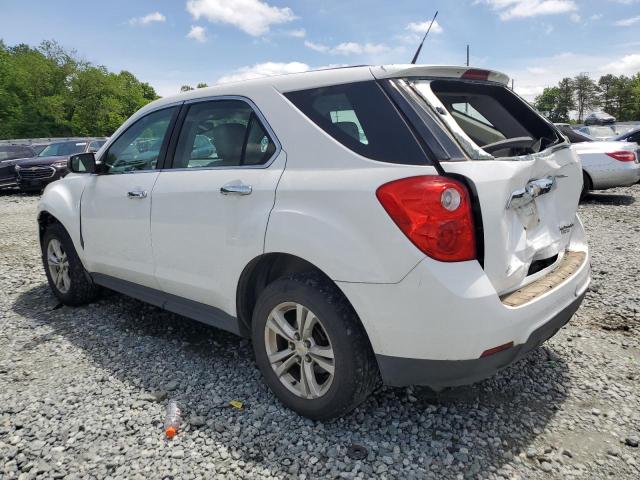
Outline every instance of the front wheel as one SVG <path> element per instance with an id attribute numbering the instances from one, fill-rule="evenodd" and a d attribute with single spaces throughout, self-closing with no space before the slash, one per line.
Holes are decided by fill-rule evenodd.
<path id="1" fill-rule="evenodd" d="M 253 314 L 252 329 L 252 339 L 257 363 L 269 387 L 284 404 L 301 415 L 318 420 L 322 420 L 341 416 L 356 407 L 371 393 L 378 380 L 377 366 L 366 335 L 355 313 L 339 290 L 329 281 L 317 275 L 298 275 L 278 280 L 267 286 L 260 296 Z"/>
<path id="2" fill-rule="evenodd" d="M 91 280 L 85 270 L 77 254 L 72 241 L 65 229 L 61 225 L 56 223 L 48 226 L 44 234 L 42 242 L 42 258 L 49 285 L 55 295 L 63 304 L 72 306 L 85 304 L 95 299 L 98 293 L 98 288 Z"/>

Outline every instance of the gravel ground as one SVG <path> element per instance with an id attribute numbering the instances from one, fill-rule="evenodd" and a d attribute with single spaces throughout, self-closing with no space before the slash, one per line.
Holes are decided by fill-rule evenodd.
<path id="1" fill-rule="evenodd" d="M 591 195 L 580 209 L 593 252 L 593 287 L 573 321 L 548 343 L 517 364 L 478 385 L 434 394 L 427 390 L 381 388 L 365 404 L 344 419 L 325 423 L 308 421 L 283 408 L 268 391 L 252 361 L 249 342 L 113 293 L 92 305 L 80 308 L 61 307 L 50 293 L 40 263 L 34 219 L 37 197 L 0 194 L 0 477 L 5 478 L 324 478 L 640 478 L 640 368 L 640 305 L 637 281 L 640 271 L 640 190 L 638 186 Z M 165 403 L 173 397 L 183 408 L 186 426 L 173 441 L 163 440 L 162 427 Z M 243 410 L 230 408 L 229 400 L 245 401 Z"/>

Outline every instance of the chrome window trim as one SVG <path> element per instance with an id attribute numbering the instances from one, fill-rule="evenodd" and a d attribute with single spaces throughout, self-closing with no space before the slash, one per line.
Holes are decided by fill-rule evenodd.
<path id="1" fill-rule="evenodd" d="M 269 168 L 275 161 L 283 150 L 281 143 L 264 115 L 254 102 L 248 97 L 240 95 L 220 95 L 215 96 L 200 97 L 184 101 L 184 106 L 188 105 L 200 103 L 216 101 L 233 100 L 241 101 L 247 104 L 252 109 L 271 138 L 276 147 L 276 149 L 268 161 L 260 165 L 246 165 L 209 167 L 175 168 L 166 168 L 157 170 L 161 172 L 173 172 L 217 170 L 263 169 Z M 182 132 L 182 126 L 180 126 L 180 135 Z"/>

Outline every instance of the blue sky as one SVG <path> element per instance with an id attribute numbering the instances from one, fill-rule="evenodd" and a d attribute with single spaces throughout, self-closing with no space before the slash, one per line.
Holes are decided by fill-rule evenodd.
<path id="1" fill-rule="evenodd" d="M 335 65 L 406 63 L 410 61 L 426 24 L 435 10 L 439 10 L 438 25 L 431 33 L 420 59 L 422 63 L 464 64 L 466 43 L 471 44 L 471 64 L 504 71 L 515 79 L 516 90 L 529 99 L 561 78 L 586 71 L 596 78 L 603 73 L 632 74 L 640 70 L 640 0 L 408 0 L 404 1 L 294 0 L 114 0 L 107 1 L 75 0 L 0 0 L 1 38 L 8 44 L 26 43 L 35 45 L 46 39 L 55 39 L 66 47 L 73 48 L 84 58 L 113 70 L 127 69 L 142 80 L 151 83 L 162 96 L 177 93 L 182 84 L 207 83 Z"/>

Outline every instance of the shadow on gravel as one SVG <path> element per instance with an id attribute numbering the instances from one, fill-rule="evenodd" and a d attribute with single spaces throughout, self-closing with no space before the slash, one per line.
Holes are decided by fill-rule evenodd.
<path id="1" fill-rule="evenodd" d="M 439 477 L 455 477 L 457 471 L 475 477 L 478 472 L 496 471 L 530 445 L 544 428 L 564 401 L 569 382 L 568 365 L 549 348 L 540 348 L 516 365 L 477 385 L 436 393 L 424 388 L 407 389 L 379 388 L 368 401 L 343 419 L 323 423 L 306 420 L 283 408 L 264 385 L 254 364 L 250 343 L 245 340 L 110 292 L 95 304 L 84 307 L 55 309 L 57 303 L 44 284 L 19 295 L 12 309 L 37 325 L 47 325 L 84 353 L 104 377 L 75 378 L 74 386 L 100 381 L 109 383 L 112 396 L 125 395 L 113 390 L 113 378 L 140 389 L 140 395 L 166 388 L 170 379 L 178 384 L 168 395 L 181 403 L 186 420 L 193 414 L 204 416 L 207 422 L 198 429 L 207 440 L 226 447 L 247 463 L 282 476 L 291 475 L 291 460 L 311 442 L 320 467 L 332 456 L 353 468 L 353 460 L 346 459 L 347 449 L 353 444 L 363 445 L 369 453 L 361 464 L 372 466 L 390 458 L 387 475 L 394 475 L 393 462 L 408 462 Z M 289 461 L 267 457 L 286 438 Z M 228 400 L 244 400 L 247 409 L 240 411 L 228 407 Z M 123 408 L 142 408 L 136 398 L 127 397 Z M 37 348 L 38 342 L 48 340 L 37 338 L 23 349 Z M 162 417 L 156 423 L 160 437 Z M 450 465 L 460 466 L 454 472 Z"/>
<path id="2" fill-rule="evenodd" d="M 16 188 L 0 188 L 0 197 L 4 196 L 25 197 L 39 197 L 41 192 L 40 191 L 34 192 L 23 192 Z"/>
<path id="3" fill-rule="evenodd" d="M 620 194 L 606 193 L 602 193 L 590 192 L 582 201 L 582 203 L 595 203 L 605 205 L 623 206 L 627 206 L 631 205 L 635 203 L 635 198 L 630 195 Z"/>

